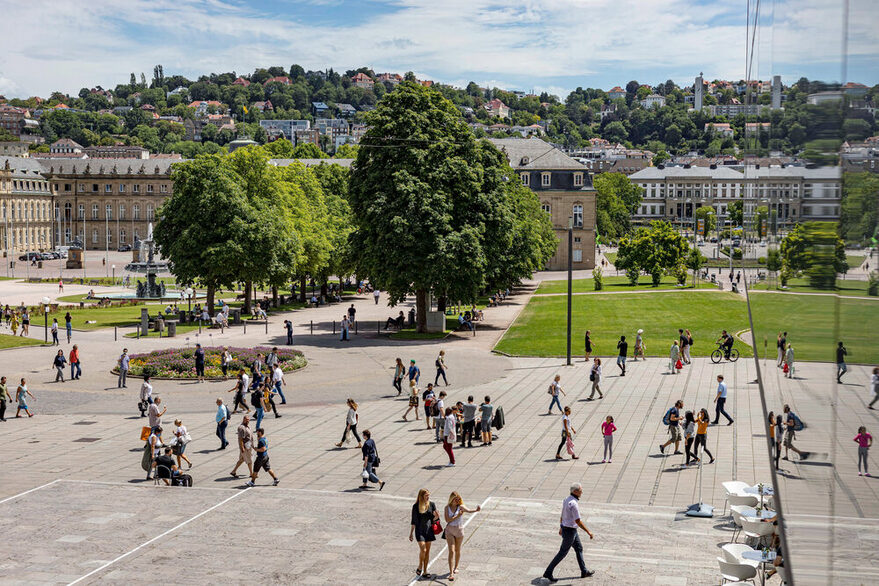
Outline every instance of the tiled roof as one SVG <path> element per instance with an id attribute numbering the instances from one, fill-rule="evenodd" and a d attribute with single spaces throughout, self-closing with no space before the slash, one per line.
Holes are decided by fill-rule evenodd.
<path id="1" fill-rule="evenodd" d="M 523 138 L 505 138 L 501 139 L 488 139 L 494 146 L 506 154 L 511 166 L 517 170 L 529 169 L 536 170 L 586 170 L 585 166 L 568 156 L 558 149 L 540 139 L 534 138 L 529 139 Z"/>
<path id="2" fill-rule="evenodd" d="M 88 168 L 88 175 L 166 175 L 170 173 L 171 165 L 180 160 L 166 159 L 101 159 L 71 160 L 45 160 L 40 162 L 44 173 L 51 175 L 55 174 L 62 175 L 85 175 Z"/>
<path id="3" fill-rule="evenodd" d="M 744 178 L 743 174 L 735 170 L 723 167 L 714 168 L 693 166 L 688 168 L 682 167 L 666 167 L 661 169 L 658 167 L 647 167 L 629 176 L 630 180 L 637 182 L 639 180 L 654 179 L 698 177 L 709 177 L 715 179 L 725 179 L 740 180 Z"/>
<path id="4" fill-rule="evenodd" d="M 43 168 L 40 161 L 27 157 L 0 157 L 0 171 L 6 167 L 7 161 L 13 177 L 32 179 L 44 179 L 43 174 Z"/>

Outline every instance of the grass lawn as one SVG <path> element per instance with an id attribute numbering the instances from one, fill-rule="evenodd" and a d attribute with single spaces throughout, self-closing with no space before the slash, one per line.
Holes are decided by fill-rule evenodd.
<path id="1" fill-rule="evenodd" d="M 851 363 L 863 363 L 874 364 L 879 362 L 879 348 L 876 344 L 873 326 L 879 319 L 879 302 L 824 296 L 784 295 L 767 295 L 757 294 L 751 297 L 751 304 L 760 355 L 763 356 L 763 338 L 767 340 L 769 357 L 775 356 L 775 340 L 779 331 L 788 331 L 788 339 L 794 346 L 796 360 L 835 362 L 836 335 L 846 344 Z M 839 313 L 839 324 L 837 329 L 836 318 L 837 302 Z"/>
<path id="2" fill-rule="evenodd" d="M 612 264 L 615 264 L 615 261 L 618 253 L 614 252 L 608 252 L 604 253 L 605 258 Z"/>
<path id="3" fill-rule="evenodd" d="M 846 254 L 846 259 L 847 263 L 850 268 L 855 268 L 861 265 L 864 261 L 866 257 L 865 255 L 852 255 Z"/>
<path id="4" fill-rule="evenodd" d="M 87 330 L 116 326 L 133 328 L 135 323 L 140 321 L 141 310 L 144 306 L 149 310 L 151 315 L 156 315 L 160 308 L 164 308 L 165 304 L 136 305 L 114 306 L 106 308 L 84 308 L 84 309 L 60 307 L 58 311 L 49 314 L 49 322 L 50 326 L 53 317 L 58 319 L 59 325 L 63 330 L 65 322 L 64 317 L 67 311 L 70 311 L 72 318 L 72 325 L 74 329 Z M 35 319 L 32 319 L 32 325 L 39 325 L 40 317 L 35 314 Z M 85 323 L 88 321 L 94 321 L 97 323 Z"/>
<path id="5" fill-rule="evenodd" d="M 41 341 L 35 339 L 19 336 L 15 336 L 4 334 L 0 334 L 0 349 L 28 346 L 42 345 Z"/>
<path id="6" fill-rule="evenodd" d="M 727 292 L 707 293 L 681 291 L 652 296 L 644 294 L 624 295 L 586 295 L 573 297 L 572 351 L 580 355 L 583 350 L 583 337 L 586 329 L 590 329 L 595 356 L 613 356 L 617 354 L 616 345 L 620 335 L 626 335 L 630 342 L 630 356 L 637 329 L 642 328 L 648 355 L 665 356 L 679 328 L 689 328 L 695 341 L 692 355 L 705 356 L 715 349 L 714 342 L 723 328 L 733 333 L 748 328 L 746 305 L 741 296 Z M 566 351 L 566 296 L 532 299 L 496 347 L 500 351 L 515 355 L 550 356 L 564 355 Z M 750 348 L 737 342 L 736 346 L 744 357 L 752 354 Z"/>
<path id="7" fill-rule="evenodd" d="M 176 330 L 176 334 L 178 337 L 193 331 L 198 331 L 198 324 L 178 324 Z M 124 334 L 124 337 L 129 338 L 137 338 L 138 336 L 132 325 L 126 329 L 132 330 Z M 158 332 L 154 332 L 151 328 L 146 336 L 140 335 L 140 339 L 145 337 L 156 338 L 160 337 Z M 215 331 L 219 334 L 219 330 L 210 330 L 204 327 L 202 331 L 204 336 L 207 336 L 207 334 Z M 166 337 L 167 328 L 166 331 L 162 333 L 161 337 Z"/>
<path id="8" fill-rule="evenodd" d="M 404 329 L 390 334 L 389 338 L 397 340 L 424 340 L 443 339 L 447 334 L 447 332 L 421 333 L 417 333 L 414 328 L 410 329 Z"/>
<path id="9" fill-rule="evenodd" d="M 774 279 L 771 287 L 766 280 L 750 287 L 755 290 L 774 290 L 794 292 L 819 293 L 835 293 L 844 296 L 868 296 L 868 282 L 854 279 L 837 279 L 837 288 L 833 290 L 817 289 L 809 286 L 807 278 L 796 278 L 789 280 L 787 290 L 780 289 L 780 281 Z"/>
<path id="10" fill-rule="evenodd" d="M 663 276 L 659 286 L 654 288 L 649 276 L 642 276 L 637 285 L 632 286 L 626 276 L 604 276 L 602 280 L 603 286 L 602 292 L 645 290 L 668 289 L 677 289 L 676 281 L 673 277 Z M 562 280 L 542 281 L 535 294 L 554 293 L 567 293 L 567 280 Z M 592 277 L 583 279 L 574 279 L 572 283 L 573 292 L 594 292 L 593 281 Z M 716 285 L 700 280 L 699 288 L 710 288 L 717 289 Z M 690 274 L 688 283 L 693 282 Z M 691 283 L 687 288 L 692 288 Z"/>

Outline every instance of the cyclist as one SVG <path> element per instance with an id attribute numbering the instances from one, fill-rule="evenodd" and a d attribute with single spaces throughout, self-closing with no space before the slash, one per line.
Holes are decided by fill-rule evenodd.
<path id="1" fill-rule="evenodd" d="M 720 345 L 724 352 L 725 357 L 728 361 L 730 359 L 730 355 L 734 344 L 734 338 L 723 329 L 721 335 L 716 342 Z"/>

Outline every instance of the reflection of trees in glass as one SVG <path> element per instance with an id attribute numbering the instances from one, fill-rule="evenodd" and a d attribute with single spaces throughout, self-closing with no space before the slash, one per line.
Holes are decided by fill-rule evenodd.
<path id="1" fill-rule="evenodd" d="M 834 222 L 806 222 L 795 226 L 781 242 L 780 249 L 784 267 L 792 271 L 805 273 L 812 287 L 823 289 L 834 289 L 836 282 L 836 273 L 847 273 L 848 267 L 845 256 L 844 243 L 837 235 Z"/>
<path id="2" fill-rule="evenodd" d="M 843 178 L 843 189 L 840 212 L 839 235 L 849 243 L 859 243 L 875 235 L 877 227 L 877 198 L 879 198 L 879 176 L 868 172 L 861 173 L 844 173 Z"/>

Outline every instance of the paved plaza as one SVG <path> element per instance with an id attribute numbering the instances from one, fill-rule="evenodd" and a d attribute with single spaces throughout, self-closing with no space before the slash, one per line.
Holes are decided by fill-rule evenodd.
<path id="1" fill-rule="evenodd" d="M 488 310 L 474 337 L 468 332 L 433 341 L 397 342 L 366 328 L 346 344 L 330 333 L 331 323 L 353 301 L 364 324 L 399 312 L 362 295 L 340 305 L 271 316 L 268 326 L 240 328 L 170 339 L 113 340 L 112 329 L 73 333 L 83 355 L 83 379 L 54 384 L 50 347 L 3 350 L 2 372 L 13 386 L 19 376 L 28 377 L 36 417 L 0 423 L 0 520 L 4 555 L 0 557 L 0 584 L 185 582 L 347 584 L 408 584 L 415 576 L 418 548 L 408 541 L 410 507 L 419 488 L 428 487 L 439 508 L 456 489 L 470 508 L 480 503 L 484 510 L 467 518 L 459 584 L 535 584 L 557 549 L 560 504 L 572 482 L 583 483 L 582 513 L 596 540 L 584 542 L 586 562 L 597 573 L 587 583 L 692 585 L 718 583 L 717 546 L 732 539 L 732 528 L 724 506 L 723 480 L 772 483 L 754 360 L 715 365 L 699 357 L 679 375 L 670 375 L 665 358 L 630 362 L 627 376 L 621 378 L 612 360 L 605 360 L 604 399 L 589 402 L 588 368 L 581 356 L 571 368 L 558 358 L 510 358 L 489 352 L 537 286 L 530 282 L 501 307 Z M 136 409 L 138 380 L 119 390 L 110 371 L 123 345 L 133 352 L 172 346 L 282 344 L 284 318 L 295 322 L 295 345 L 310 360 L 306 369 L 288 376 L 287 404 L 264 420 L 273 467 L 282 480 L 275 488 L 264 473 L 251 490 L 228 475 L 238 458 L 234 445 L 220 452 L 214 432 L 215 398 L 232 399 L 232 381 L 190 382 L 154 381 L 155 391 L 168 407 L 166 427 L 179 417 L 194 438 L 186 453 L 193 461 L 193 489 L 156 487 L 140 469 L 142 420 Z M 784 462 L 780 487 L 789 517 L 794 560 L 808 580 L 808 568 L 825 565 L 832 549 L 835 584 L 869 584 L 879 562 L 879 482 L 858 476 L 851 440 L 858 425 L 876 426 L 876 416 L 864 409 L 869 367 L 852 365 L 848 385 L 840 385 L 836 469 L 821 460 Z M 421 388 L 434 379 L 433 359 L 443 348 L 449 368 L 448 402 L 488 396 L 505 412 L 506 424 L 490 447 L 455 448 L 457 466 L 448 469 L 446 454 L 422 421 L 402 421 L 407 403 L 391 386 L 393 358 L 415 359 L 422 369 Z M 713 408 L 717 374 L 724 374 L 730 389 L 729 412 L 736 424 L 709 427 L 707 444 L 717 461 L 702 468 L 701 499 L 717 508 L 713 519 L 696 519 L 682 514 L 701 494 L 697 467 L 683 468 L 684 456 L 658 453 L 668 434 L 660 419 L 677 398 L 688 409 Z M 802 363 L 795 379 L 784 379 L 771 363 L 762 365 L 768 408 L 778 411 L 786 401 L 810 424 L 796 445 L 821 453 L 834 424 L 826 411 L 831 365 Z M 384 491 L 360 489 L 361 456 L 355 442 L 336 449 L 344 426 L 346 396 L 359 402 L 360 430 L 371 429 L 383 462 L 377 473 L 387 482 Z M 554 459 L 561 429 L 560 415 L 547 415 L 547 385 L 558 372 L 570 406 L 579 461 Z M 617 427 L 613 463 L 602 464 L 601 421 L 613 414 Z M 431 569 L 444 584 L 448 570 L 442 539 L 433 544 Z M 567 582 L 579 574 L 572 554 L 555 573 Z M 227 434 L 232 438 L 241 415 L 235 416 Z"/>

